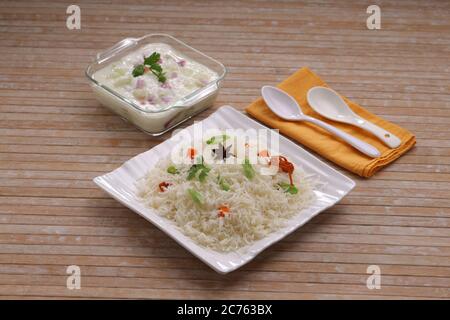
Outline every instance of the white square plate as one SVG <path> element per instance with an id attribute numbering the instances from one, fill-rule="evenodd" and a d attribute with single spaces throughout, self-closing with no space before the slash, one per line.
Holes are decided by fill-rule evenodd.
<path id="1" fill-rule="evenodd" d="M 151 222 L 200 259 L 219 273 L 228 273 L 251 261 L 254 257 L 266 248 L 280 240 L 304 224 L 322 211 L 334 205 L 350 192 L 355 185 L 353 181 L 321 161 L 288 139 L 280 135 L 279 144 L 279 149 L 281 153 L 289 157 L 295 164 L 300 165 L 305 172 L 316 176 L 325 185 L 318 190 L 314 190 L 316 197 L 314 202 L 308 207 L 292 218 L 287 226 L 246 247 L 234 252 L 225 253 L 219 252 L 200 246 L 187 237 L 170 221 L 162 217 L 139 201 L 136 195 L 136 181 L 141 178 L 162 158 L 168 156 L 172 149 L 179 141 L 172 137 L 148 151 L 138 155 L 124 163 L 121 167 L 109 173 L 95 178 L 94 182 L 114 198 L 143 217 Z M 201 122 L 204 129 L 260 129 L 267 128 L 229 106 L 223 106 L 210 116 Z M 192 135 L 196 123 L 186 128 Z"/>

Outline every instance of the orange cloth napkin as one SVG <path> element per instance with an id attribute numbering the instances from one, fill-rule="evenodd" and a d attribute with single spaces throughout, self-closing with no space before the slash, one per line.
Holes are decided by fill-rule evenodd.
<path id="1" fill-rule="evenodd" d="M 309 89 L 315 86 L 327 86 L 322 79 L 307 68 L 302 68 L 278 85 L 279 88 L 285 91 L 295 98 L 302 108 L 302 111 L 306 114 L 324 121 L 374 146 L 381 152 L 381 156 L 374 159 L 364 155 L 345 142 L 321 128 L 306 122 L 291 122 L 283 120 L 274 114 L 267 106 L 262 98 L 257 99 L 246 108 L 247 113 L 268 126 L 279 129 L 279 131 L 306 146 L 326 158 L 344 168 L 363 177 L 371 177 L 376 172 L 389 164 L 413 147 L 416 141 L 414 135 L 408 131 L 369 112 L 362 107 L 344 97 L 343 98 L 353 111 L 361 117 L 391 132 L 402 140 L 401 146 L 392 150 L 370 133 L 354 126 L 326 119 L 314 111 L 307 102 L 306 96 Z"/>

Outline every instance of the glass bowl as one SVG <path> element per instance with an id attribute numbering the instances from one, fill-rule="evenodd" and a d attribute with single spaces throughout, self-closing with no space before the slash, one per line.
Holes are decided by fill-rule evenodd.
<path id="1" fill-rule="evenodd" d="M 151 34 L 138 38 L 128 38 L 124 39 L 105 51 L 97 54 L 96 60 L 88 66 L 85 73 L 90 82 L 90 85 L 96 98 L 100 103 L 114 112 L 127 121 L 130 122 L 143 131 L 154 136 L 160 135 L 170 130 L 176 126 L 211 106 L 212 106 L 218 94 L 221 83 L 226 73 L 226 69 L 223 64 L 216 60 L 189 46 L 183 42 L 169 35 L 163 34 Z M 94 73 L 110 64 L 115 62 L 134 51 L 151 43 L 163 43 L 169 45 L 184 56 L 204 65 L 218 74 L 217 78 L 198 89 L 160 110 L 148 110 L 121 95 L 113 89 L 100 83 L 93 77 Z"/>

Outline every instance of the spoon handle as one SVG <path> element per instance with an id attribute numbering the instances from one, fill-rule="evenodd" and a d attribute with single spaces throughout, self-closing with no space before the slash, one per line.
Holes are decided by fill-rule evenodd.
<path id="1" fill-rule="evenodd" d="M 392 148 L 396 148 L 401 145 L 401 140 L 395 135 L 376 125 L 371 122 L 363 120 L 364 121 L 359 121 L 357 122 L 357 126 L 373 134 L 386 144 L 388 147 Z"/>
<path id="2" fill-rule="evenodd" d="M 375 158 L 380 156 L 381 154 L 378 149 L 371 145 L 341 130 L 322 121 L 309 116 L 305 116 L 302 120 L 315 124 L 328 131 L 332 133 L 348 143 L 361 152 L 370 157 Z"/>

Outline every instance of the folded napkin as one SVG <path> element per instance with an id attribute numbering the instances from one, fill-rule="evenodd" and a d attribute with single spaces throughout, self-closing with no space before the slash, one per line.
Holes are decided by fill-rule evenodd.
<path id="1" fill-rule="evenodd" d="M 392 150 L 370 133 L 354 126 L 326 119 L 314 111 L 307 102 L 306 96 L 309 89 L 315 86 L 327 86 L 322 79 L 307 68 L 302 68 L 278 85 L 279 88 L 285 91 L 295 98 L 302 108 L 303 113 L 324 121 L 374 146 L 381 152 L 381 156 L 374 159 L 364 155 L 345 142 L 317 126 L 306 122 L 291 122 L 283 120 L 274 114 L 267 106 L 262 98 L 257 99 L 246 108 L 247 113 L 268 126 L 279 129 L 279 131 L 313 150 L 325 158 L 350 171 L 364 177 L 371 177 L 376 172 L 389 164 L 413 147 L 415 143 L 415 136 L 407 130 L 383 119 L 369 112 L 362 107 L 346 98 L 342 97 L 354 112 L 363 118 L 395 134 L 402 142 L 398 148 Z"/>

